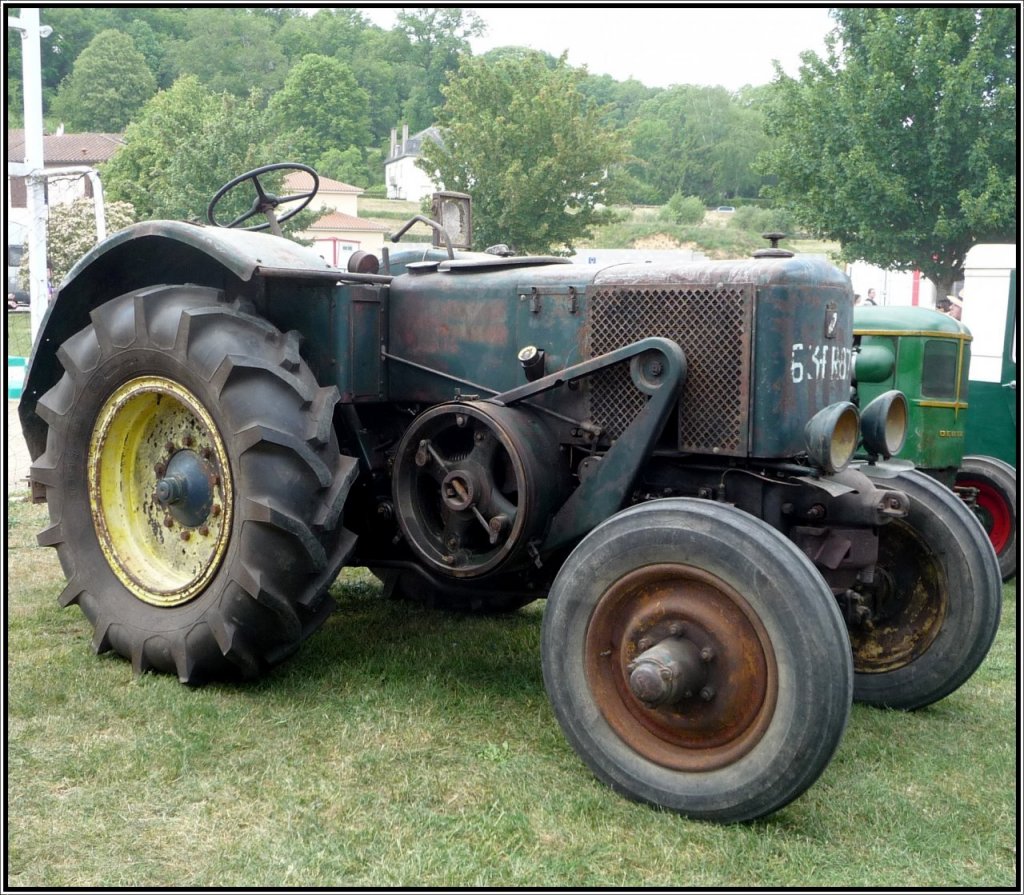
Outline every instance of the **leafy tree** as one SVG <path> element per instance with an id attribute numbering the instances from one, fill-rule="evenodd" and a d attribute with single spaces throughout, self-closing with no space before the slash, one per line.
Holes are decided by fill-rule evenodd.
<path id="1" fill-rule="evenodd" d="M 350 67 L 338 59 L 316 54 L 305 56 L 291 69 L 281 90 L 274 94 L 268 108 L 273 126 L 290 148 L 292 157 L 300 161 L 314 162 L 330 149 L 343 150 L 354 147 L 362 151 L 371 140 L 369 125 L 369 96 L 358 84 Z"/>
<path id="2" fill-rule="evenodd" d="M 156 81 L 143 56 L 136 48 L 131 36 L 110 28 L 99 33 L 80 54 L 70 75 L 61 85 L 53 105 L 53 112 L 62 119 L 70 130 L 116 132 L 123 130 L 134 113 L 152 97 L 156 90 Z"/>
<path id="3" fill-rule="evenodd" d="M 807 52 L 797 80 L 777 71 L 768 108 L 768 130 L 774 141 L 763 157 L 764 168 L 778 178 L 772 194 L 788 202 L 801 222 L 818 234 L 840 242 L 844 258 L 900 270 L 919 269 L 944 295 L 961 277 L 965 254 L 976 242 L 1016 240 L 1016 50 L 1016 10 L 989 7 L 843 8 L 834 13 L 838 27 L 828 40 L 825 58 Z"/>
<path id="4" fill-rule="evenodd" d="M 420 164 L 428 173 L 436 171 L 446 188 L 471 193 L 474 201 L 474 238 L 479 245 L 503 242 L 522 252 L 564 251 L 603 219 L 602 206 L 610 201 L 613 182 L 611 174 L 624 156 L 621 136 L 600 125 L 600 111 L 583 97 L 579 88 L 584 72 L 570 68 L 563 57 L 550 69 L 541 53 L 490 63 L 482 59 L 465 58 L 459 71 L 444 90 L 446 101 L 438 119 L 445 145 L 427 143 Z"/>
<path id="5" fill-rule="evenodd" d="M 692 225 L 701 223 L 705 213 L 705 206 L 701 199 L 695 196 L 684 196 L 681 192 L 676 192 L 661 210 L 659 217 L 674 224 L 685 225 Z"/>
<path id="6" fill-rule="evenodd" d="M 486 26 L 478 16 L 469 9 L 422 7 L 402 10 L 397 17 L 396 29 L 406 35 L 411 45 L 409 61 L 420 70 L 417 78 L 411 83 L 405 110 L 405 117 L 414 132 L 432 125 L 435 111 L 444 101 L 443 88 L 452 72 L 457 71 L 461 55 L 470 53 L 469 37 L 484 34 Z"/>
<path id="7" fill-rule="evenodd" d="M 651 188 L 655 202 L 665 202 L 677 191 L 701 197 L 708 204 L 741 195 L 756 196 L 763 179 L 751 169 L 759 154 L 766 146 L 760 109 L 743 103 L 722 87 L 683 86 L 660 91 L 639 106 L 630 128 L 634 159 L 629 169 L 638 182 Z"/>
<path id="8" fill-rule="evenodd" d="M 125 132 L 126 144 L 101 170 L 108 198 L 132 202 L 140 219 L 159 218 L 205 220 L 205 209 L 219 187 L 244 171 L 280 160 L 279 150 L 268 131 L 268 120 L 258 94 L 241 100 L 228 94 L 216 94 L 204 88 L 194 76 L 180 78 L 169 90 L 158 93 Z"/>
<path id="9" fill-rule="evenodd" d="M 381 181 L 383 176 L 383 154 L 380 150 L 374 149 L 363 151 L 356 147 L 350 147 L 344 150 L 331 148 L 319 158 L 314 166 L 320 175 L 358 186 L 365 186 Z"/>
<path id="10" fill-rule="evenodd" d="M 216 8 L 191 8 L 188 19 L 189 37 L 180 48 L 178 57 L 179 73 L 196 75 L 202 83 L 215 92 L 227 92 L 239 97 L 247 97 L 253 88 L 269 93 L 282 86 L 287 70 L 287 61 L 277 38 L 274 20 L 248 9 Z"/>
<path id="11" fill-rule="evenodd" d="M 56 288 L 77 261 L 97 243 L 94 203 L 92 199 L 79 199 L 74 202 L 50 206 L 47 223 L 47 256 L 50 263 L 51 281 Z M 129 203 L 115 201 L 105 203 L 104 210 L 107 233 L 111 234 L 128 226 L 136 220 L 134 209 Z"/>

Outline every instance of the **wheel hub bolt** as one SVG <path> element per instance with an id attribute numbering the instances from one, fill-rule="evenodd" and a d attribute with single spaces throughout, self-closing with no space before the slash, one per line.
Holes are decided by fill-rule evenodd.
<path id="1" fill-rule="evenodd" d="M 187 529 L 180 532 L 180 539 L 183 541 L 188 541 L 191 536 L 191 532 Z"/>
<path id="2" fill-rule="evenodd" d="M 163 505 L 176 504 L 184 500 L 187 494 L 187 479 L 183 476 L 177 475 L 163 478 L 157 482 L 155 490 L 156 499 Z"/>

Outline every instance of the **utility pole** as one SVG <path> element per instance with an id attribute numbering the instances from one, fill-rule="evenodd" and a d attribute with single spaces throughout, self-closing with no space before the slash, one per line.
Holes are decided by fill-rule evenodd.
<path id="1" fill-rule="evenodd" d="M 49 291 L 47 269 L 45 174 L 44 169 L 40 39 L 52 34 L 52 27 L 39 25 L 39 8 L 22 7 L 20 17 L 8 17 L 8 27 L 19 31 L 22 41 L 25 142 L 25 157 L 23 165 L 8 162 L 8 174 L 26 177 L 27 205 L 29 218 L 28 235 L 31 332 L 34 343 L 49 303 Z"/>

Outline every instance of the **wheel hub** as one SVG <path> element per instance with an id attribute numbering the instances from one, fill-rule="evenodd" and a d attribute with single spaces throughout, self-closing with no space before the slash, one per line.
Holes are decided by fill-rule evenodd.
<path id="1" fill-rule="evenodd" d="M 700 650 L 692 641 L 681 638 L 666 638 L 640 655 L 628 665 L 630 691 L 650 708 L 673 704 L 693 696 L 695 690 L 699 691 L 707 677 L 706 671 L 701 662 Z"/>
<path id="2" fill-rule="evenodd" d="M 186 449 L 175 453 L 167 465 L 166 476 L 157 481 L 154 492 L 157 501 L 178 523 L 190 527 L 197 527 L 207 520 L 213 505 L 214 483 L 217 475 L 210 465 L 201 459 L 194 451 Z"/>
<path id="3" fill-rule="evenodd" d="M 603 718 L 631 748 L 660 765 L 680 770 L 703 771 L 725 766 L 751 750 L 764 734 L 774 710 L 778 686 L 778 673 L 770 639 L 760 621 L 741 595 L 722 580 L 700 569 L 680 564 L 659 564 L 643 567 L 615 582 L 599 599 L 588 626 L 585 647 L 587 680 Z"/>
<path id="4" fill-rule="evenodd" d="M 112 571 L 132 594 L 144 602 L 163 607 L 179 606 L 199 595 L 219 568 L 227 549 L 231 527 L 232 487 L 227 452 L 212 418 L 195 395 L 178 382 L 159 376 L 142 376 L 122 384 L 104 403 L 97 416 L 89 448 L 88 481 L 91 510 L 99 545 Z"/>

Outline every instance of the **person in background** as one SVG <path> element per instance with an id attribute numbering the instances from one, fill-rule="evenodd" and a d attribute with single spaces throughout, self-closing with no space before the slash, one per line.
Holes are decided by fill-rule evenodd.
<path id="1" fill-rule="evenodd" d="M 877 305 L 875 289 L 873 288 L 868 288 L 867 296 L 864 303 L 867 305 L 875 306 Z"/>
<path id="2" fill-rule="evenodd" d="M 937 308 L 944 313 L 957 320 L 961 320 L 962 308 L 962 296 L 948 295 L 943 299 L 937 302 Z"/>

